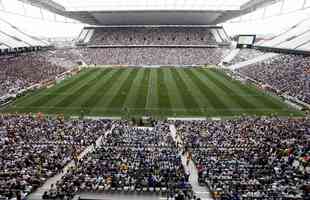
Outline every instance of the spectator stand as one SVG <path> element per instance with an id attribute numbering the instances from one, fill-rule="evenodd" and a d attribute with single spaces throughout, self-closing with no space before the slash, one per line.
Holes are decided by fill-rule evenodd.
<path id="1" fill-rule="evenodd" d="M 63 168 L 62 173 L 60 173 L 49 179 L 39 188 L 28 196 L 27 198 L 31 200 L 37 200 L 42 199 L 42 197 L 45 191 L 49 190 L 51 187 L 51 185 L 55 185 L 69 169 L 75 166 L 75 161 L 73 160 L 70 162 Z M 86 148 L 78 157 L 78 160 L 80 160 L 88 154 L 88 153 L 93 151 L 95 147 L 94 146 L 92 143 L 91 145 Z M 104 136 L 101 136 L 95 141 L 96 147 L 100 147 L 102 145 L 102 141 L 104 137 L 108 137 L 106 136 L 111 133 L 114 128 L 114 126 L 112 126 L 111 130 L 107 131 Z"/>
<path id="2" fill-rule="evenodd" d="M 169 133 L 169 128 L 166 123 L 157 121 L 153 128 L 138 127 L 132 127 L 126 120 L 115 123 L 110 133 L 103 137 L 99 145 L 93 151 L 89 151 L 85 157 L 81 159 L 75 168 L 71 168 L 62 176 L 60 181 L 50 187 L 43 195 L 43 199 L 54 199 L 63 196 L 63 194 L 73 194 L 80 195 L 84 198 L 99 199 L 91 195 L 100 195 L 108 197 L 112 199 L 140 199 L 136 195 L 140 195 L 145 199 L 164 198 L 168 195 L 182 196 L 184 200 L 191 200 L 191 187 L 185 177 L 185 171 L 182 164 L 181 159 L 177 154 L 173 141 Z"/>
<path id="3" fill-rule="evenodd" d="M 133 193 L 129 195 L 128 194 L 119 192 L 120 193 L 105 193 L 105 194 L 93 192 L 91 193 L 84 193 L 77 195 L 72 199 L 75 200 L 167 200 L 167 198 L 163 196 L 159 197 L 158 195 L 152 194 L 146 194 L 140 195 L 142 194 L 137 194 Z"/>
<path id="4" fill-rule="evenodd" d="M 246 84 L 247 83 L 253 85 L 258 88 L 269 94 L 274 96 L 279 99 L 279 100 L 284 102 L 290 106 L 298 110 L 308 110 L 310 109 L 310 105 L 302 101 L 301 101 L 295 97 L 285 94 L 283 94 L 279 91 L 271 86 L 267 84 L 265 84 L 252 78 L 240 73 L 237 71 L 229 71 L 225 74 L 227 74 L 232 78 L 241 81 L 241 82 Z"/>
<path id="5" fill-rule="evenodd" d="M 309 140 L 309 121 L 307 118 L 303 119 L 285 119 L 273 117 L 275 118 L 242 118 L 233 120 L 211 121 L 192 121 L 194 122 L 181 121 L 175 122 L 178 132 L 178 134 L 193 152 L 193 159 L 199 171 L 199 182 L 207 185 L 210 189 L 216 199 L 242 199 L 260 200 L 267 199 L 280 200 L 305 199 L 310 196 L 306 189 L 309 184 L 309 165 L 307 165 L 308 160 L 303 160 L 304 156 L 309 154 L 307 141 Z M 276 167 L 282 165 L 282 169 Z"/>
<path id="6" fill-rule="evenodd" d="M 309 56 L 296 55 L 288 54 L 281 54 L 277 56 L 269 59 L 254 63 L 238 69 L 237 72 L 248 78 L 249 80 L 253 80 L 253 79 L 265 88 L 269 88 L 277 94 L 282 96 L 284 99 L 304 108 L 305 109 L 309 109 L 310 97 L 309 84 L 307 72 L 309 63 L 310 61 Z"/>
<path id="7" fill-rule="evenodd" d="M 198 172 L 196 167 L 194 163 L 191 159 L 189 160 L 188 161 L 189 154 L 192 154 L 188 151 L 187 150 L 186 145 L 180 136 L 177 132 L 175 125 L 171 124 L 169 127 L 171 136 L 176 144 L 177 148 L 179 149 L 179 153 L 181 156 L 183 165 L 187 174 L 189 174 L 189 181 L 192 187 L 193 192 L 196 197 L 201 199 L 202 200 L 211 200 L 213 199 L 209 190 L 205 187 L 200 186 L 198 182 Z"/>
<path id="8" fill-rule="evenodd" d="M 261 56 L 248 60 L 238 63 L 225 67 L 232 70 L 236 70 L 240 68 L 245 67 L 249 65 L 264 61 L 265 60 L 271 59 L 272 58 L 278 55 L 279 54 L 273 53 L 269 53 L 265 54 Z"/>
<path id="9" fill-rule="evenodd" d="M 42 50 L 35 52 L 26 53 L 20 52 L 13 55 L 5 55 L 0 57 L 0 64 L 3 68 L 0 74 L 0 104 L 4 104 L 12 99 L 22 95 L 29 90 L 31 90 L 42 87 L 48 86 L 55 83 L 55 80 L 61 81 L 66 77 L 78 73 L 78 61 L 82 60 L 81 58 L 80 51 L 76 49 L 66 49 L 64 50 L 58 49 L 56 50 Z"/>

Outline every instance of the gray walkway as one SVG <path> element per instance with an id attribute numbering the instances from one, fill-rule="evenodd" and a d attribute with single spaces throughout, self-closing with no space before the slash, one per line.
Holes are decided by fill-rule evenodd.
<path id="1" fill-rule="evenodd" d="M 239 52 L 241 50 L 239 49 L 234 49 L 221 61 L 223 62 L 227 62 L 227 63 L 233 60 Z"/>
<path id="2" fill-rule="evenodd" d="M 186 170 L 189 170 L 190 174 L 189 181 L 192 186 L 193 191 L 195 195 L 203 200 L 212 200 L 213 198 L 211 196 L 210 192 L 206 186 L 203 187 L 198 184 L 198 172 L 193 162 L 191 160 L 188 166 L 186 164 L 186 155 L 182 155 L 182 161 L 183 165 Z M 183 142 L 181 139 L 181 138 L 177 133 L 176 129 L 174 125 L 170 125 L 170 133 L 174 140 L 174 141 L 180 143 L 178 144 L 183 144 Z"/>
<path id="3" fill-rule="evenodd" d="M 148 195 L 130 194 L 123 193 L 83 193 L 79 195 L 83 199 L 115 200 L 119 200 L 123 199 L 130 200 L 163 200 L 167 198 L 157 194 L 146 194 Z M 185 168 L 190 171 L 190 177 L 189 179 L 194 191 L 195 195 L 203 200 L 212 200 L 210 193 L 206 187 L 199 186 L 198 181 L 198 173 L 196 168 L 193 162 L 186 166 L 186 156 L 182 156 L 182 162 Z M 51 185 L 56 183 L 65 173 L 60 173 L 46 181 L 44 185 L 28 196 L 28 199 L 33 200 L 41 200 L 44 192 L 49 189 Z M 170 125 L 170 133 L 176 143 L 177 141 L 181 144 L 183 144 L 180 137 L 177 137 L 176 132 L 174 125 Z M 91 145 L 80 154 L 79 158 L 83 158 L 85 155 L 93 150 L 93 146 Z M 64 172 L 71 167 L 74 166 L 74 162 L 72 161 L 64 168 Z M 97 146 L 101 146 L 101 142 L 104 136 L 102 136 L 97 139 L 96 144 Z M 106 132 L 105 137 L 109 134 L 114 127 L 110 131 Z"/>
<path id="4" fill-rule="evenodd" d="M 253 64 L 266 60 L 270 59 L 280 54 L 272 53 L 266 53 L 265 55 L 259 56 L 253 59 L 246 61 L 242 62 L 229 66 L 227 66 L 228 69 L 235 70 L 240 68 L 243 67 Z"/>
<path id="5" fill-rule="evenodd" d="M 33 200 L 41 200 L 44 192 L 50 189 L 50 187 L 52 184 L 56 184 L 56 182 L 60 180 L 67 170 L 73 166 L 74 166 L 74 161 L 71 161 L 65 166 L 62 173 L 58 174 L 53 177 L 49 179 L 39 188 L 28 196 L 28 199 Z M 82 158 L 88 153 L 94 150 L 92 145 L 88 146 L 79 156 L 80 160 Z M 100 136 L 96 141 L 96 146 L 101 146 L 101 143 L 103 136 Z M 112 131 L 114 127 L 112 127 L 111 130 L 110 130 L 105 133 L 105 137 L 106 136 Z"/>
<path id="6" fill-rule="evenodd" d="M 76 196 L 78 197 L 82 200 L 166 200 L 168 199 L 157 194 L 146 194 L 128 193 L 117 192 L 113 193 L 98 193 L 94 192 L 96 193 L 82 193 Z M 72 200 L 77 200 L 77 198 L 76 198 Z"/>

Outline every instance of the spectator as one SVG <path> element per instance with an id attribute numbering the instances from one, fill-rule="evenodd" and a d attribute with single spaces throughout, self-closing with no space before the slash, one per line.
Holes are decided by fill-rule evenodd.
<path id="1" fill-rule="evenodd" d="M 38 119 L 28 115 L 0 115 L 0 195 L 11 199 L 16 191 L 19 197 L 22 192 L 28 194 L 40 186 L 50 177 L 61 171 L 66 164 L 72 159 L 74 155 L 80 153 L 103 133 L 111 127 L 111 121 L 105 120 L 88 120 L 82 121 L 78 120 L 70 121 L 64 121 L 49 119 Z"/>
<path id="2" fill-rule="evenodd" d="M 271 59 L 264 61 L 248 66 L 240 68 L 238 71 L 243 74 L 247 76 L 258 81 L 271 86 L 279 92 L 293 96 L 306 103 L 310 103 L 310 75 L 309 73 L 310 57 L 306 56 L 296 55 L 287 55 L 283 54 Z"/>
<path id="3" fill-rule="evenodd" d="M 197 167 L 199 176 L 199 182 L 202 184 L 207 184 L 216 199 L 304 199 L 310 194 L 305 188 L 310 185 L 309 172 L 309 166 L 310 142 L 310 123 L 309 119 L 291 119 L 269 118 L 239 118 L 241 119 L 222 121 L 201 121 L 183 122 L 179 121 L 175 122 L 178 131 L 193 151 L 193 159 Z"/>
<path id="4" fill-rule="evenodd" d="M 87 155 L 76 168 L 71 168 L 62 178 L 57 187 L 57 193 L 61 192 L 73 194 L 82 191 L 98 191 L 111 190 L 134 191 L 169 191 L 173 193 L 177 190 L 187 192 L 190 188 L 182 163 L 181 158 L 169 133 L 169 128 L 164 122 L 158 122 L 155 126 L 153 130 L 132 128 L 123 123 L 116 124 L 113 131 L 106 137 L 102 141 L 103 146 L 96 149 Z M 50 188 L 47 195 L 53 195 L 53 188 Z M 180 194 L 178 198 L 184 199 L 184 195 Z"/>
<path id="5" fill-rule="evenodd" d="M 199 27 L 111 27 L 107 28 L 96 28 L 94 34 L 88 44 L 93 45 L 152 45 L 209 45 L 213 45 L 217 44 L 215 39 L 209 28 Z"/>
<path id="6" fill-rule="evenodd" d="M 169 47 L 171 48 L 163 47 L 158 48 L 154 47 L 142 48 L 144 47 L 130 48 L 123 47 L 119 48 L 116 47 L 112 48 L 85 48 L 80 51 L 84 59 L 87 64 L 104 65 L 129 65 L 133 66 L 150 65 L 199 65 L 212 64 L 216 65 L 220 63 L 223 58 L 229 50 L 224 49 L 220 48 L 189 48 L 181 47 L 177 48 Z"/>

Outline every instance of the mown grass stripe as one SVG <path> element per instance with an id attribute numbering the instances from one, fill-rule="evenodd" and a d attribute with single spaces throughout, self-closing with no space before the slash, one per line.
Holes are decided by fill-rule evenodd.
<path id="1" fill-rule="evenodd" d="M 129 74 L 126 79 L 121 86 L 114 97 L 113 97 L 111 102 L 110 103 L 108 107 L 111 108 L 120 108 L 120 109 L 124 107 L 124 105 L 126 98 L 134 80 L 136 78 L 139 69 L 131 69 L 131 70 Z"/>
<path id="2" fill-rule="evenodd" d="M 86 81 L 87 81 L 93 78 L 94 74 L 98 72 L 98 70 L 90 70 L 90 72 L 87 72 L 86 75 L 85 75 L 80 78 L 73 81 L 74 84 L 72 84 L 72 81 L 70 84 L 65 84 L 64 87 L 61 87 L 56 90 L 55 91 L 55 92 L 42 93 L 42 96 L 39 96 L 38 100 L 30 103 L 29 106 L 40 106 L 45 105 L 51 102 L 53 103 L 55 101 L 59 100 L 59 98 L 66 96 L 67 96 L 66 92 L 69 91 L 70 91 L 71 94 L 78 88 L 84 85 Z"/>
<path id="3" fill-rule="evenodd" d="M 149 86 L 150 72 L 151 72 L 150 69 L 146 69 L 144 72 L 142 82 L 140 85 L 140 87 L 138 89 L 138 95 L 136 97 L 134 105 L 135 108 L 144 109 L 146 108 L 146 106 L 148 95 Z"/>
<path id="4" fill-rule="evenodd" d="M 174 69 L 171 69 L 173 79 L 178 89 L 180 94 L 181 94 L 182 100 L 186 109 L 188 109 L 188 112 L 191 114 L 196 114 L 201 112 L 200 109 L 199 105 L 196 101 L 186 84 L 179 73 L 177 69 L 173 68 Z M 193 111 L 194 110 L 196 111 Z"/>
<path id="5" fill-rule="evenodd" d="M 30 112 L 63 113 L 66 115 L 79 115 L 83 109 L 85 115 L 104 116 L 125 116 L 126 113 L 121 111 L 122 107 L 135 108 L 137 110 L 130 110 L 130 115 L 141 116 L 145 114 L 144 110 L 156 117 L 179 116 L 228 116 L 245 114 L 250 115 L 268 115 L 273 113 L 286 116 L 291 114 L 298 115 L 302 115 L 279 101 L 274 97 L 257 90 L 254 86 L 243 85 L 240 81 L 232 79 L 222 72 L 214 69 L 206 69 L 208 75 L 203 74 L 197 69 L 193 69 L 175 68 L 174 70 L 168 69 L 140 69 L 132 82 L 127 82 L 132 69 L 116 69 L 112 68 L 104 70 L 100 69 L 90 69 L 84 70 L 79 74 L 49 89 L 45 89 L 41 91 L 37 91 L 24 97 L 20 97 L 13 103 L 6 108 L 2 109 L 2 112 Z M 244 100 L 249 101 L 258 107 L 255 108 L 242 108 L 236 101 L 236 95 L 240 96 L 240 100 L 244 106 Z M 53 95 L 39 105 L 29 106 L 30 103 L 36 101 L 46 95 Z M 124 105 L 120 101 L 115 109 L 110 107 L 117 95 L 124 99 Z M 266 98 L 283 107 L 277 109 L 258 98 Z M 188 109 L 186 106 L 195 107 L 192 97 L 201 108 L 205 108 L 204 103 L 208 106 L 206 110 Z M 184 99 L 183 95 L 188 93 L 192 94 L 188 104 L 184 103 Z M 68 98 L 72 95 L 70 100 L 71 104 L 58 106 L 64 99 Z M 126 84 L 130 87 L 127 92 L 131 94 L 121 95 Z M 212 78 L 225 85 L 228 88 L 221 88 L 217 82 L 212 82 Z M 141 110 L 138 108 L 141 104 Z M 179 83 L 174 80 L 177 79 Z"/>
<path id="6" fill-rule="evenodd" d="M 102 90 L 103 87 L 105 87 L 105 84 L 111 81 L 115 78 L 117 78 L 119 72 L 117 71 L 119 70 L 111 69 L 111 71 L 109 71 L 109 73 L 101 77 L 101 79 L 96 83 L 92 89 L 88 91 L 87 96 L 81 103 L 80 106 L 84 109 L 89 109 L 93 107 L 97 101 L 103 94 L 98 93 L 99 90 Z"/>
<path id="7" fill-rule="evenodd" d="M 170 69 L 165 69 L 164 72 L 164 79 L 165 83 L 167 86 L 169 97 L 171 105 L 171 109 L 170 112 L 174 115 L 181 114 L 185 114 L 187 110 L 182 100 L 182 97 L 178 88 L 173 78 L 172 73 Z"/>
<path id="8" fill-rule="evenodd" d="M 109 106 L 113 100 L 114 96 L 120 95 L 118 93 L 118 92 L 121 87 L 128 77 L 132 71 L 132 68 L 128 68 L 124 69 L 119 69 L 124 71 L 117 81 L 117 84 L 113 84 L 103 95 L 100 99 L 102 99 L 98 103 L 90 112 L 97 113 L 99 108 L 105 108 L 106 110 L 105 115 L 107 116 L 124 115 L 126 114 L 121 107 L 119 108 L 113 108 Z"/>
<path id="9" fill-rule="evenodd" d="M 147 111 L 150 115 L 156 116 L 160 115 L 159 104 L 158 88 L 157 86 L 158 84 L 157 79 L 158 81 L 157 74 L 157 69 L 152 69 L 151 68 L 149 81 L 148 86 L 149 84 L 147 99 L 146 107 Z"/>
<path id="10" fill-rule="evenodd" d="M 183 69 L 182 72 L 187 79 L 186 78 L 186 82 L 191 85 L 190 88 L 195 91 L 193 91 L 195 94 L 195 98 L 199 99 L 197 100 L 198 102 L 201 101 L 200 105 L 201 104 L 203 104 L 202 108 L 203 107 L 205 111 L 209 109 L 213 109 L 214 108 L 214 104 L 219 103 L 221 103 L 221 99 L 216 101 L 212 100 L 212 98 L 217 98 L 217 96 L 211 97 L 210 98 L 210 94 L 207 92 L 211 89 L 210 88 L 205 86 L 202 80 L 195 76 L 191 70 L 187 69 Z M 222 106 L 226 107 L 225 106 L 225 104 L 222 103 Z M 210 112 L 209 110 L 208 113 Z"/>
<path id="11" fill-rule="evenodd" d="M 179 72 L 183 79 L 186 84 L 187 84 L 191 91 L 193 96 L 196 100 L 198 104 L 199 104 L 201 108 L 205 109 L 210 108 L 212 107 L 211 103 L 210 103 L 208 98 L 206 98 L 205 94 L 202 93 L 205 93 L 201 91 L 192 80 L 192 78 L 185 72 L 190 69 L 186 68 L 183 68 L 179 70 Z"/>
<path id="12" fill-rule="evenodd" d="M 102 72 L 98 71 L 94 72 L 94 77 L 90 80 L 86 82 L 80 87 L 76 90 L 75 89 L 74 93 L 67 96 L 55 105 L 57 107 L 66 107 L 72 104 L 74 101 L 80 99 L 78 98 L 82 98 L 82 94 L 86 92 L 88 90 L 101 78 L 105 71 L 105 70 L 100 71 Z"/>
<path id="13" fill-rule="evenodd" d="M 124 106 L 125 107 L 129 108 L 130 107 L 135 107 L 134 105 L 136 101 L 136 99 L 139 94 L 139 89 L 142 83 L 144 77 L 145 71 L 145 69 L 139 69 L 137 75 L 132 84 L 129 91 L 125 101 Z"/>
<path id="14" fill-rule="evenodd" d="M 238 93 L 236 93 L 229 87 L 218 79 L 222 78 L 220 77 L 215 77 L 212 73 L 208 73 L 211 72 L 203 69 L 201 69 L 200 72 L 207 76 L 208 76 L 209 80 L 213 82 L 215 84 L 221 89 L 227 93 L 228 95 L 231 94 L 236 94 L 230 99 L 232 100 L 236 103 L 242 108 L 249 109 L 253 109 L 257 108 L 257 106 L 248 101 L 247 98 L 240 97 Z M 229 83 L 228 81 L 227 83 Z"/>
<path id="15" fill-rule="evenodd" d="M 38 91 L 34 92 L 34 94 L 27 96 L 26 95 L 23 99 L 23 101 L 19 101 L 19 98 L 15 103 L 15 105 L 32 105 L 30 104 L 36 105 L 41 103 L 39 102 L 44 102 L 48 99 L 54 98 L 54 96 L 52 92 L 50 93 L 47 91 L 54 90 L 54 88 L 58 88 L 62 87 L 67 84 L 70 84 L 72 81 L 79 80 L 86 74 L 90 72 L 85 70 L 84 71 L 74 77 L 67 80 L 65 80 L 61 83 L 52 87 L 53 88 L 46 89 L 42 89 Z M 45 96 L 49 95 L 48 96 L 48 97 Z M 42 97 L 42 101 L 41 99 Z"/>
<path id="16" fill-rule="evenodd" d="M 84 107 L 84 105 L 83 104 L 93 95 L 97 88 L 101 86 L 107 78 L 108 77 L 112 76 L 114 70 L 111 68 L 104 68 L 106 69 L 102 69 L 101 73 L 98 78 L 97 81 L 93 82 L 91 87 L 87 89 L 87 90 L 80 94 L 79 98 L 74 101 L 70 106 L 70 107 L 75 106 L 79 106 Z"/>
<path id="17" fill-rule="evenodd" d="M 157 74 L 155 70 L 154 69 L 150 69 L 150 73 L 149 78 L 147 85 L 148 85 L 147 96 L 146 105 L 146 109 L 150 109 L 149 110 L 153 108 L 153 109 L 157 107 L 158 103 L 157 96 L 157 81 L 156 83 L 157 78 Z"/>
<path id="18" fill-rule="evenodd" d="M 95 69 L 97 68 L 93 69 L 87 69 L 82 75 L 81 73 L 75 77 L 69 80 L 64 82 L 64 84 L 60 84 L 59 87 L 53 87 L 50 89 L 46 91 L 49 93 L 58 93 L 67 91 L 73 87 L 78 83 L 79 83 L 87 77 L 95 72 L 99 71 L 99 69 Z"/>
<path id="19" fill-rule="evenodd" d="M 235 92 L 230 95 L 233 96 L 237 93 L 241 95 L 247 96 L 251 96 L 255 97 L 259 95 L 261 96 L 265 96 L 265 94 L 260 93 L 257 89 L 251 90 L 245 90 L 244 87 L 245 85 L 243 84 L 239 81 L 230 77 L 226 73 L 216 69 L 209 69 L 209 73 L 213 74 L 216 78 L 217 76 L 219 80 L 224 83 L 228 82 L 232 83 L 227 86 L 233 89 L 232 90 Z"/>
<path id="20" fill-rule="evenodd" d="M 243 91 L 248 94 L 253 94 L 254 96 L 249 95 L 249 96 L 246 97 L 246 100 L 251 99 L 252 102 L 256 102 L 256 107 L 259 107 L 266 108 L 266 106 L 272 109 L 281 109 L 283 108 L 283 104 L 282 103 L 277 101 L 278 102 L 273 101 L 270 96 L 269 96 L 254 88 L 250 88 L 249 86 L 241 84 L 240 82 L 236 81 L 231 81 L 227 75 L 225 73 L 217 71 L 214 69 L 210 70 L 210 72 L 215 76 L 219 76 L 223 78 L 223 81 L 228 82 L 228 81 L 232 82 L 232 86 L 238 87 Z M 239 92 L 233 91 L 235 96 L 239 95 Z"/>
<path id="21" fill-rule="evenodd" d="M 106 94 L 109 90 L 113 89 L 115 85 L 119 84 L 119 82 L 118 81 L 126 70 L 124 69 L 115 69 L 115 73 L 108 79 L 102 79 L 104 82 L 104 84 L 100 85 L 102 86 L 96 89 L 91 97 L 93 98 L 89 98 L 84 104 L 83 103 L 84 107 L 87 107 L 92 110 L 96 110 L 97 107 L 101 107 L 101 105 L 104 101 L 102 100 L 104 99 Z M 105 80 L 107 81 L 104 81 Z"/>
<path id="22" fill-rule="evenodd" d="M 230 77 L 224 72 L 220 71 L 221 70 L 210 68 L 212 69 L 208 69 L 209 73 L 214 73 L 215 76 L 219 77 L 220 80 L 225 83 L 227 82 L 231 83 L 228 86 L 235 90 L 233 91 L 241 94 L 250 95 L 257 95 L 257 93 L 258 92 L 254 91 L 250 93 L 246 93 L 243 89 L 239 87 L 240 85 L 240 81 L 237 80 Z M 234 93 L 230 95 L 235 95 Z"/>
<path id="23" fill-rule="evenodd" d="M 158 107 L 162 109 L 171 109 L 171 103 L 169 98 L 169 94 L 168 91 L 167 86 L 164 79 L 164 69 L 158 69 L 157 72 L 157 86 L 158 98 L 159 102 L 158 103 Z"/>
<path id="24" fill-rule="evenodd" d="M 209 101 L 212 106 L 212 108 L 219 109 L 228 109 L 225 103 L 219 98 L 218 99 L 218 94 L 215 93 L 213 89 L 210 88 L 208 84 L 207 84 L 203 81 L 191 70 L 185 70 L 185 71 L 196 86 L 205 97 Z"/>

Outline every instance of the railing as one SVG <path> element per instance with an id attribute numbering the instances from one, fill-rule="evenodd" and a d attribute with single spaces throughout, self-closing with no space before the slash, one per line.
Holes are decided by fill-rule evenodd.
<path id="1" fill-rule="evenodd" d="M 210 117 L 237 117 L 245 115 L 249 116 L 250 115 L 254 116 L 258 115 L 263 116 L 271 116 L 275 115 L 290 116 L 294 109 L 287 108 L 279 109 L 258 108 L 256 109 L 234 108 L 227 108 L 219 109 L 206 107 L 196 108 L 187 108 L 189 109 L 181 108 L 135 108 L 131 107 L 121 108 L 93 108 L 83 107 L 85 108 L 77 107 L 66 107 L 44 106 L 39 107 L 35 106 L 15 106 L 14 109 L 21 110 L 26 109 L 24 110 L 32 109 L 34 114 L 40 112 L 47 116 L 61 114 L 65 117 L 80 118 L 116 119 L 118 118 L 129 119 L 144 116 L 152 116 L 153 119 L 180 118 L 185 117 L 185 118 Z M 71 114 L 66 115 L 67 112 Z"/>

